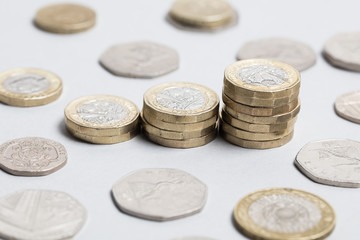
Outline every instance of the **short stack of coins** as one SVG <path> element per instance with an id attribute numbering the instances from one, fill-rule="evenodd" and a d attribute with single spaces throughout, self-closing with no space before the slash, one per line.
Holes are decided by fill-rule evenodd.
<path id="1" fill-rule="evenodd" d="M 146 136 L 152 141 L 163 146 L 177 148 L 189 148 L 202 146 L 212 141 L 217 136 L 217 125 L 219 105 L 219 99 L 216 93 L 207 87 L 195 83 L 179 82 L 171 82 L 158 85 L 151 88 L 144 94 L 144 103 L 141 117 L 143 130 Z"/>
<path id="2" fill-rule="evenodd" d="M 292 139 L 294 126 L 297 115 L 300 110 L 300 102 L 298 98 L 300 85 L 300 74 L 295 68 L 287 64 L 273 60 L 263 59 L 251 59 L 236 62 L 230 65 L 225 69 L 223 94 L 222 95 L 224 105 L 221 112 L 220 131 L 225 140 L 236 145 L 247 148 L 264 149 L 278 147 L 284 145 Z"/>
<path id="3" fill-rule="evenodd" d="M 109 95 L 91 95 L 89 96 L 81 97 L 70 102 L 65 109 L 65 123 L 68 131 L 74 136 L 84 141 L 99 144 L 112 144 L 126 141 L 131 139 L 137 135 L 139 131 L 139 111 L 136 105 L 127 99 L 121 97 Z"/>

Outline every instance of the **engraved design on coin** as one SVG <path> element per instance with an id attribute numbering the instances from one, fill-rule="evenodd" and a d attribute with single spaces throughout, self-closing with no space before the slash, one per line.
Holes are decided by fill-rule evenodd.
<path id="1" fill-rule="evenodd" d="M 341 117 L 353 122 L 358 123 L 360 123 L 360 91 L 357 91 L 353 92 L 347 93 L 338 97 L 335 102 L 335 110 L 337 114 Z"/>
<path id="2" fill-rule="evenodd" d="M 171 87 L 165 89 L 158 94 L 156 99 L 158 103 L 164 107 L 171 109 L 180 110 L 192 110 L 197 109 L 201 107 L 206 104 L 206 96 L 200 91 L 196 89 L 184 87 Z"/>
<path id="3" fill-rule="evenodd" d="M 321 219 L 321 211 L 315 204 L 304 198 L 292 195 L 278 194 L 273 194 L 258 199 L 251 204 L 248 210 L 248 213 L 251 219 L 258 225 L 271 231 L 282 233 L 294 233 L 307 231 L 317 225 Z"/>
<path id="4" fill-rule="evenodd" d="M 289 80 L 288 74 L 283 70 L 279 68 L 271 66 L 265 65 L 252 65 L 254 66 L 250 66 L 239 69 L 238 73 L 240 78 L 243 82 L 258 86 L 265 86 L 267 87 L 275 85 L 280 85 Z"/>
<path id="5" fill-rule="evenodd" d="M 97 124 L 111 124 L 123 120 L 128 114 L 128 110 L 123 106 L 117 103 L 109 101 L 101 100 L 96 100 L 80 105 L 77 110 L 78 115 L 83 119 L 89 122 Z"/>
<path id="6" fill-rule="evenodd" d="M 86 210 L 81 204 L 66 193 L 46 190 L 24 190 L 5 196 L 0 199 L 0 238 L 9 239 L 22 239 L 41 240 L 45 239 L 52 240 L 58 240 L 67 239 L 73 237 L 76 233 L 80 231 L 86 220 Z"/>
<path id="7" fill-rule="evenodd" d="M 39 75 L 33 74 L 23 74 L 19 75 L 11 76 L 4 80 L 2 85 L 7 91 L 12 92 L 18 94 L 38 94 L 43 92 L 47 90 L 50 86 L 50 81 L 44 77 Z"/>

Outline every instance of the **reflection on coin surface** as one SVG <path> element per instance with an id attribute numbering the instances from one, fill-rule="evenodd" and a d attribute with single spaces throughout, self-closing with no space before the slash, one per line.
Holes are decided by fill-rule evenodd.
<path id="1" fill-rule="evenodd" d="M 314 51 L 307 45 L 303 43 L 296 41 L 288 39 L 280 38 L 268 38 L 264 39 L 260 39 L 248 42 L 243 45 L 237 54 L 237 59 L 242 60 L 254 58 L 262 58 L 271 59 L 283 62 L 288 64 L 294 67 L 299 71 L 307 69 L 314 65 L 316 61 L 316 55 Z"/>
<path id="2" fill-rule="evenodd" d="M 158 221 L 164 221 L 176 219 L 188 216 L 200 212 L 205 204 L 207 196 L 207 186 L 199 180 L 187 173 L 183 171 L 175 169 L 140 169 L 121 178 L 112 188 L 112 193 L 117 206 L 124 212 L 137 217 Z"/>
<path id="3" fill-rule="evenodd" d="M 335 214 L 332 208 L 327 202 L 315 195 L 299 190 L 284 188 L 275 188 L 258 191 L 247 196 L 240 200 L 234 210 L 234 217 L 238 225 L 245 234 L 252 238 L 261 239 L 322 239 L 330 234 L 335 225 Z"/>
<path id="4" fill-rule="evenodd" d="M 357 91 L 353 92 L 347 93 L 338 97 L 335 102 L 335 110 L 337 114 L 345 119 L 349 120 L 356 123 L 360 123 L 360 91 Z"/>
<path id="5" fill-rule="evenodd" d="M 330 139 L 326 140 L 316 141 L 307 144 L 300 150 L 296 157 L 295 164 L 304 174 L 314 181 L 319 183 L 342 187 L 360 187 L 360 176 L 359 172 L 360 166 L 360 142 L 344 139 Z"/>
<path id="6" fill-rule="evenodd" d="M 47 6 L 41 9 L 36 13 L 35 20 L 35 24 L 40 28 L 44 30 L 49 32 L 60 33 L 75 33 L 84 31 L 94 26 L 95 22 L 96 16 L 94 11 L 84 6 L 73 4 L 57 4 L 53 5 Z"/>
<path id="7" fill-rule="evenodd" d="M 42 176 L 50 174 L 60 169 L 66 164 L 67 158 L 67 153 L 64 147 L 59 143 L 52 140 L 36 137 L 26 137 L 28 138 L 23 138 L 12 140 L 0 145 L 0 168 L 14 175 L 23 176 Z"/>
<path id="8" fill-rule="evenodd" d="M 171 72 L 175 70 L 179 67 L 179 55 L 174 49 L 157 43 L 146 41 L 140 42 L 133 42 L 118 44 L 113 46 L 106 50 L 100 58 L 100 64 L 115 75 L 127 77 L 142 78 L 154 78 Z"/>
<path id="9" fill-rule="evenodd" d="M 344 33 L 341 33 L 334 36 L 329 39 L 325 44 L 323 53 L 326 59 L 333 65 L 342 68 L 354 71 L 360 72 L 360 32 L 348 32 Z"/>
<path id="10" fill-rule="evenodd" d="M 35 240 L 59 240 L 71 238 L 80 231 L 86 220 L 86 210 L 80 203 L 69 195 L 63 192 L 44 190 L 22 190 L 0 198 L 0 238 L 20 240 L 28 239 Z"/>

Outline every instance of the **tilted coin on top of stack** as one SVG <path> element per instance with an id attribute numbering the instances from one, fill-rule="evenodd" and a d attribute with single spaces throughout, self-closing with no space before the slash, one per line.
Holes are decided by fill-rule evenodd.
<path id="1" fill-rule="evenodd" d="M 144 94 L 144 101 L 142 113 L 142 127 L 147 137 L 154 142 L 164 146 L 178 148 L 188 148 L 201 146 L 206 144 L 213 140 L 217 134 L 217 125 L 219 102 L 218 96 L 215 92 L 208 88 L 199 84 L 183 82 L 174 82 L 157 85 L 151 88 Z"/>
<path id="2" fill-rule="evenodd" d="M 224 106 L 221 113 L 220 120 L 220 130 L 223 137 L 228 141 L 241 147 L 263 149 L 282 146 L 291 140 L 293 133 L 294 125 L 296 121 L 296 117 L 300 110 L 300 103 L 298 98 L 300 85 L 300 74 L 295 68 L 287 64 L 273 60 L 261 59 L 250 59 L 236 62 L 226 68 L 224 79 L 223 98 Z"/>
<path id="3" fill-rule="evenodd" d="M 76 137 L 88 142 L 100 144 L 113 144 L 129 140 L 137 135 L 139 130 L 139 111 L 136 105 L 130 101 L 121 97 L 108 95 L 92 95 L 78 98 L 74 100 L 67 105 L 65 109 L 65 120 L 66 126 L 69 132 Z"/>

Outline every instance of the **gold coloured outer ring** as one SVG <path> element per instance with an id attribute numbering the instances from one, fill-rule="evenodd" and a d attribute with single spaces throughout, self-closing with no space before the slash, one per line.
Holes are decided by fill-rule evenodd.
<path id="1" fill-rule="evenodd" d="M 295 189 L 285 188 L 271 188 L 258 191 L 250 194 L 241 199 L 236 206 L 233 213 L 235 220 L 239 228 L 248 236 L 253 239 L 272 240 L 276 239 L 281 240 L 313 240 L 326 238 L 334 230 L 336 219 L 335 213 L 331 205 L 321 198 L 311 193 Z M 295 233 L 284 233 L 274 232 L 267 229 L 263 228 L 252 221 L 251 217 L 248 214 L 248 210 L 252 203 L 261 198 L 274 195 L 281 195 L 291 195 L 306 199 L 316 205 L 321 210 L 321 219 L 317 225 L 307 231 Z"/>
<path id="2" fill-rule="evenodd" d="M 217 132 L 216 128 L 215 130 L 207 135 L 203 136 L 204 137 L 190 139 L 186 140 L 178 140 L 168 139 L 164 138 L 144 132 L 145 136 L 150 140 L 153 142 L 166 147 L 177 148 L 192 148 L 202 146 L 207 144 L 216 138 Z"/>
<path id="3" fill-rule="evenodd" d="M 63 33 L 67 34 L 81 32 L 87 30 L 91 28 L 95 25 L 96 19 L 96 15 L 94 11 L 87 7 L 79 5 L 73 4 L 56 4 L 41 8 L 36 14 L 34 21 L 39 28 L 49 32 L 58 33 Z"/>
<path id="4" fill-rule="evenodd" d="M 44 70 L 32 68 L 18 68 L 14 69 L 11 69 L 0 73 L 0 102 L 13 106 L 24 107 L 30 107 L 44 105 L 54 101 L 61 95 L 62 91 L 62 81 L 58 76 L 53 73 Z M 34 94 L 22 94 L 11 92 L 5 89 L 3 85 L 4 81 L 10 77 L 12 77 L 24 74 L 33 74 L 45 77 L 49 81 L 50 85 L 46 90 L 40 93 Z"/>
<path id="5" fill-rule="evenodd" d="M 219 99 L 217 94 L 212 90 L 202 85 L 193 83 L 183 82 L 172 82 L 168 83 L 164 83 L 150 88 L 144 94 L 144 106 L 143 108 L 145 119 L 154 118 L 161 120 L 159 121 L 178 123 L 193 123 L 203 121 L 211 118 L 218 114 L 219 104 Z M 163 91 L 171 88 L 189 88 L 197 90 L 201 92 L 206 99 L 206 103 L 200 107 L 195 109 L 187 110 L 178 110 L 170 108 L 165 107 L 159 104 L 157 100 L 157 95 Z"/>
<path id="6" fill-rule="evenodd" d="M 287 143 L 291 140 L 293 136 L 293 132 L 292 132 L 288 135 L 282 138 L 276 140 L 266 141 L 257 141 L 247 140 L 235 137 L 234 136 L 227 133 L 226 133 L 220 129 L 220 133 L 223 138 L 227 141 L 233 144 L 244 148 L 257 149 L 267 149 L 279 147 L 286 144 Z"/>
<path id="7" fill-rule="evenodd" d="M 220 118 L 225 122 L 233 126 L 233 127 L 242 129 L 251 132 L 261 133 L 265 133 L 283 131 L 288 128 L 294 128 L 294 125 L 297 119 L 297 117 L 295 117 L 286 122 L 282 123 L 274 124 L 257 124 L 245 122 L 234 118 L 223 109 L 220 115 Z"/>
<path id="8" fill-rule="evenodd" d="M 287 92 L 292 92 L 292 89 L 297 86 L 300 82 L 300 74 L 295 68 L 288 64 L 281 62 L 273 60 L 265 59 L 250 59 L 238 61 L 228 66 L 225 70 L 224 78 L 224 82 L 228 82 L 225 85 L 231 84 L 232 88 L 235 93 L 247 93 L 246 96 L 253 97 L 263 98 L 267 99 L 272 98 L 281 98 L 285 96 L 292 95 Z M 260 86 L 245 82 L 240 78 L 239 73 L 240 69 L 257 65 L 264 65 L 279 68 L 286 72 L 288 76 L 288 81 L 283 82 L 285 83 L 269 86 Z"/>

